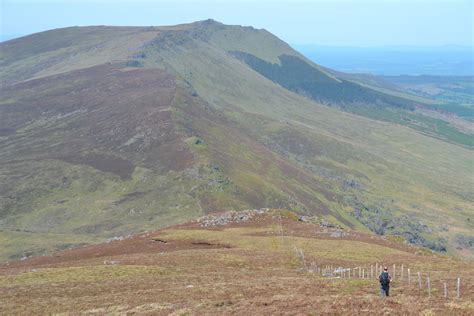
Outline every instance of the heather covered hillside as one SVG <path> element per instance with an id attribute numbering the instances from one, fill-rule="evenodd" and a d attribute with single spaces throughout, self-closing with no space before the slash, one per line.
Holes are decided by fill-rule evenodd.
<path id="1" fill-rule="evenodd" d="M 313 63 L 266 30 L 226 25 L 210 20 L 181 25 L 162 27 L 118 27 L 98 26 L 57 29 L 0 43 L 0 67 L 1 87 L 0 112 L 0 260 L 12 260 L 156 229 L 190 220 L 215 211 L 263 208 L 284 208 L 360 232 L 399 236 L 411 243 L 444 253 L 472 258 L 474 234 L 472 129 L 423 114 L 431 104 L 424 99 L 368 84 L 360 79 L 343 77 Z"/>

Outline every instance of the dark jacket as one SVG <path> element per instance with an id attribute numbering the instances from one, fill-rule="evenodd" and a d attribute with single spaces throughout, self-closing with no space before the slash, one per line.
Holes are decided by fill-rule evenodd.
<path id="1" fill-rule="evenodd" d="M 379 276 L 379 281 L 382 286 L 389 286 L 390 283 L 392 279 L 390 274 L 389 273 L 384 271 Z M 387 274 L 386 276 L 383 274 Z"/>

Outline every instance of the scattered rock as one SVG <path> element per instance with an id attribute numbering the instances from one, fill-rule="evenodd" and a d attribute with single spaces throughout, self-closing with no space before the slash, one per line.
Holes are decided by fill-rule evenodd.
<path id="1" fill-rule="evenodd" d="M 111 261 L 106 261 L 108 260 L 104 261 L 104 265 L 116 265 L 120 263 L 121 262 L 113 260 Z"/>
<path id="2" fill-rule="evenodd" d="M 127 60 L 126 66 L 129 67 L 143 67 L 143 63 L 140 62 L 135 60 L 129 60 L 128 62 Z"/>
<path id="3" fill-rule="evenodd" d="M 230 211 L 222 213 L 216 214 L 210 214 L 206 216 L 202 217 L 197 220 L 201 227 L 206 227 L 223 226 L 232 223 L 239 223 L 248 221 L 258 215 L 262 215 L 270 210 L 265 208 L 266 209 L 251 210 L 247 210 L 236 212 L 238 211 Z"/>
<path id="4" fill-rule="evenodd" d="M 339 231 L 335 231 L 331 232 L 330 237 L 337 238 L 345 237 L 348 234 L 341 230 L 337 230 Z"/>
<path id="5" fill-rule="evenodd" d="M 298 217 L 298 220 L 302 222 L 309 223 L 313 222 L 316 218 L 317 217 L 312 216 L 302 215 Z"/>
<path id="6" fill-rule="evenodd" d="M 145 53 L 144 52 L 140 52 L 140 53 L 135 54 L 130 57 L 134 58 L 145 58 L 147 57 Z"/>
<path id="7" fill-rule="evenodd" d="M 119 241 L 124 239 L 124 237 L 122 236 L 115 236 L 113 237 L 108 239 L 106 242 Z"/>
<path id="8" fill-rule="evenodd" d="M 363 185 L 359 182 L 357 180 L 351 179 L 345 179 L 343 182 L 343 188 L 347 190 L 348 189 L 362 189 L 363 187 Z"/>
<path id="9" fill-rule="evenodd" d="M 331 223 L 324 219 L 322 219 L 320 223 L 320 227 L 331 228 L 337 227 L 335 225 Z"/>
<path id="10" fill-rule="evenodd" d="M 458 245 L 462 248 L 470 249 L 474 248 L 474 236 L 470 236 L 461 234 L 457 234 L 455 240 Z"/>

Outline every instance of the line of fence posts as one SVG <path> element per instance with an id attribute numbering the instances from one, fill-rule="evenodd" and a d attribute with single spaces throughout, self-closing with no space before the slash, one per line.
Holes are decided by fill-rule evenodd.
<path id="1" fill-rule="evenodd" d="M 378 272 L 382 273 L 384 266 L 378 263 L 370 266 L 370 276 L 369 273 L 369 268 L 362 267 L 346 268 L 338 267 L 336 271 L 332 265 L 326 265 L 321 267 L 312 262 L 311 265 L 311 271 L 316 272 L 319 274 L 327 276 L 329 275 L 334 276 L 338 276 L 341 278 L 355 278 L 357 277 L 363 279 L 374 278 L 374 273 Z M 307 272 L 309 270 L 307 264 L 304 254 L 301 248 L 295 247 L 295 250 L 302 263 Z M 456 280 L 456 298 L 459 299 L 461 294 L 460 292 L 461 282 L 460 276 Z M 429 275 L 426 276 L 426 284 L 428 293 L 428 297 L 431 297 L 431 280 Z M 447 282 L 442 282 L 442 289 L 444 298 L 448 298 L 448 286 Z M 409 286 L 411 286 L 411 268 L 406 268 L 406 280 Z M 423 289 L 422 275 L 421 272 L 417 272 L 419 290 Z M 405 274 L 405 267 L 402 263 L 400 270 L 400 282 L 403 282 Z M 394 280 L 396 276 L 396 265 L 393 264 L 392 280 Z M 358 270 L 358 274 L 356 274 L 356 270 Z"/>
<path id="2" fill-rule="evenodd" d="M 368 278 L 368 269 L 366 274 L 365 271 L 365 267 L 363 270 L 360 266 L 355 268 L 351 269 L 350 268 L 346 269 L 339 268 L 339 275 L 344 278 L 346 275 L 346 270 L 347 270 L 348 278 L 351 278 L 351 270 L 352 270 L 352 278 L 355 278 L 355 270 L 358 269 L 359 271 L 359 278 Z M 326 265 L 326 269 L 316 265 L 316 269 L 313 261 L 312 266 L 312 271 L 324 275 L 333 275 L 334 267 Z M 303 250 L 300 248 L 294 247 L 297 254 L 300 258 L 306 271 L 309 271 L 305 258 Z M 456 281 L 456 298 L 459 299 L 460 295 L 461 280 L 459 276 Z M 383 270 L 383 266 L 376 261 L 375 268 L 375 273 L 379 276 Z M 443 294 L 445 298 L 448 298 L 448 293 L 447 282 L 443 282 Z M 427 276 L 427 280 L 428 294 L 431 298 L 431 285 L 430 278 L 431 277 Z M 407 268 L 407 277 L 408 285 L 411 286 L 411 272 L 410 268 Z M 419 289 L 422 290 L 422 284 L 421 273 L 417 271 Z M 404 277 L 404 264 L 401 264 L 400 281 L 403 281 Z M 374 267 L 372 264 L 370 267 L 370 277 L 373 278 L 374 276 Z M 392 278 L 394 281 L 396 274 L 396 264 L 393 264 L 393 274 Z M 280 221 L 280 234 L 283 240 L 283 228 Z"/>

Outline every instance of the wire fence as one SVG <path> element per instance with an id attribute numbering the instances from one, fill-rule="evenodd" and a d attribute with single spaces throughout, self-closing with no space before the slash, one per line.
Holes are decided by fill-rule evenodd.
<path id="1" fill-rule="evenodd" d="M 447 298 L 455 298 L 459 299 L 463 295 L 462 290 L 463 282 L 473 282 L 473 277 L 466 277 L 461 280 L 461 276 L 455 277 L 443 275 L 446 271 L 414 271 L 405 264 L 399 265 L 393 264 L 388 271 L 391 277 L 392 282 L 395 282 L 399 288 L 400 286 L 419 290 L 425 292 L 430 298 L 434 294 Z M 302 249 L 295 246 L 294 248 L 296 255 L 299 259 L 301 264 L 301 270 L 312 273 L 316 273 L 324 277 L 340 278 L 345 279 L 369 279 L 378 280 L 380 275 L 384 270 L 388 266 L 381 263 L 376 263 L 369 265 L 350 267 L 317 264 L 313 261 L 309 262 Z"/>
<path id="2" fill-rule="evenodd" d="M 385 266 L 389 271 L 392 282 L 396 282 L 397 286 L 401 286 L 411 289 L 418 288 L 419 292 L 426 290 L 428 297 L 432 297 L 433 294 L 440 295 L 445 298 L 455 298 L 459 299 L 463 295 L 462 290 L 463 282 L 474 283 L 474 277 L 464 276 L 462 280 L 460 276 L 453 277 L 446 271 L 425 271 L 427 270 L 418 271 L 405 264 L 392 264 L 389 268 L 388 264 L 378 262 L 368 265 L 352 267 L 347 267 L 319 264 L 313 261 L 309 262 L 302 248 L 293 246 L 296 255 L 300 262 L 302 271 L 318 274 L 325 277 L 341 278 L 346 279 L 378 279 Z M 276 232 L 281 238 L 283 245 L 289 246 L 288 241 L 285 237 L 281 215 L 279 215 Z"/>

